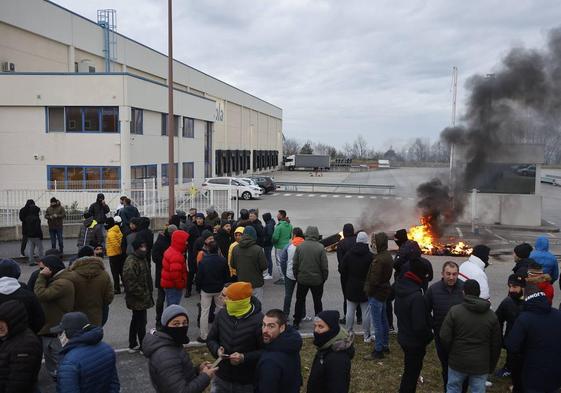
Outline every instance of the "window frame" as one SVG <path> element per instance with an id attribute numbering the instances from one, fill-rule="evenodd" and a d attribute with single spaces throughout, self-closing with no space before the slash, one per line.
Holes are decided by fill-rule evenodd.
<path id="1" fill-rule="evenodd" d="M 185 117 L 184 115 L 183 120 L 182 133 L 182 137 L 187 138 L 194 139 L 195 137 L 195 119 L 190 117 Z M 186 126 L 187 124 L 191 124 L 190 131 L 191 131 L 190 135 L 186 135 Z"/>
<path id="2" fill-rule="evenodd" d="M 130 134 L 133 135 L 143 135 L 143 109 L 139 108 L 133 108 L 135 107 L 131 108 L 131 121 L 130 126 L 131 124 L 130 130 Z M 138 126 L 134 120 L 135 118 L 135 113 L 140 113 L 140 127 L 136 127 Z M 134 130 L 133 132 L 133 124 L 135 125 Z"/>
<path id="3" fill-rule="evenodd" d="M 195 169 L 194 162 L 192 161 L 188 162 L 183 162 L 182 165 L 182 183 L 191 183 L 195 178 Z M 193 176 L 191 177 L 185 177 L 185 165 L 191 165 L 192 167 L 192 172 Z"/>
<path id="4" fill-rule="evenodd" d="M 169 186 L 168 171 L 168 167 L 169 163 L 162 163 L 161 166 L 161 182 L 162 186 Z M 175 171 L 176 171 L 175 176 L 175 180 L 174 184 L 179 184 L 178 179 L 179 181 L 178 171 L 179 167 L 178 164 L 180 163 L 174 163 Z M 164 174 L 164 167 L 166 172 L 165 177 Z M 165 183 L 164 181 L 165 178 Z"/>
<path id="5" fill-rule="evenodd" d="M 167 125 L 168 113 L 161 113 L 161 136 L 167 136 Z M 174 126 L 175 124 L 174 131 L 174 137 L 178 137 L 179 133 L 179 120 L 181 120 L 181 116 L 179 115 L 174 115 Z"/>
<path id="6" fill-rule="evenodd" d="M 120 133 L 119 110 L 119 106 L 45 106 L 45 117 L 46 115 L 45 125 L 46 133 L 58 133 L 62 132 L 75 134 L 80 133 L 89 134 L 93 133 L 106 134 L 116 134 Z M 63 131 L 50 131 L 50 108 L 63 108 Z M 68 130 L 68 108 L 78 109 L 80 112 L 80 120 L 81 124 L 80 129 L 74 130 Z M 95 109 L 97 113 L 98 129 L 96 130 L 85 130 L 86 110 Z M 111 110 L 115 118 L 116 130 L 114 131 L 105 131 L 103 125 L 103 115 L 106 110 Z"/>
<path id="7" fill-rule="evenodd" d="M 118 190 L 121 179 L 121 166 L 101 165 L 102 166 L 94 165 L 47 165 L 47 189 L 54 189 L 53 180 L 51 180 L 51 169 L 64 169 L 64 179 L 62 182 L 62 187 L 57 187 L 57 189 L 78 190 Z M 80 188 L 69 188 L 68 169 L 71 168 L 82 168 L 82 184 Z M 118 184 L 107 186 L 105 184 L 105 180 L 103 176 L 104 168 L 117 169 L 117 180 Z M 100 187 L 88 187 L 87 172 L 92 169 L 99 171 Z"/>

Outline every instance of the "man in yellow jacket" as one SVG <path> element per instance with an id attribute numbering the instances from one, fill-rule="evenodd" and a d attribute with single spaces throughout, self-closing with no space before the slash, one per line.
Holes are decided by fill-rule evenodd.
<path id="1" fill-rule="evenodd" d="M 233 251 L 234 249 L 238 244 L 241 239 L 242 236 L 245 228 L 241 226 L 240 226 L 235 229 L 234 234 L 234 239 L 235 241 L 230 245 L 227 257 L 228 264 L 230 272 L 230 276 L 233 277 L 237 275 L 237 273 L 236 269 L 232 268 L 232 263 L 231 265 Z"/>
<path id="2" fill-rule="evenodd" d="M 122 280 L 122 275 L 125 256 L 122 252 L 122 241 L 123 235 L 121 231 L 120 226 L 116 223 L 114 218 L 110 217 L 106 221 L 104 225 L 107 231 L 106 240 L 106 253 L 109 258 L 111 272 L 112 274 L 114 286 L 114 294 L 121 294 L 120 284 L 120 280 Z"/>

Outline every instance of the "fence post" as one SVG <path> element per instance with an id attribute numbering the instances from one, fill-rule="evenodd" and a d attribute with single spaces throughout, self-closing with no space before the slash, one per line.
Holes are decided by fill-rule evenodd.
<path id="1" fill-rule="evenodd" d="M 147 195 L 146 197 L 147 190 L 147 186 L 146 182 L 147 180 L 145 177 L 143 180 L 143 215 L 147 215 Z"/>

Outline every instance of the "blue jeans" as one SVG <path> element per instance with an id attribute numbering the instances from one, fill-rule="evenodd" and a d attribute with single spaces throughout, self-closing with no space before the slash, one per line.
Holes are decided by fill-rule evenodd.
<path id="1" fill-rule="evenodd" d="M 384 349 L 389 347 L 389 327 L 387 318 L 386 307 L 386 301 L 379 301 L 373 297 L 369 297 L 368 301 L 370 308 L 370 312 L 372 320 L 374 326 L 375 342 L 375 351 L 380 352 Z"/>
<path id="2" fill-rule="evenodd" d="M 174 288 L 165 288 L 164 291 L 165 291 L 166 307 L 175 304 L 175 305 L 179 305 L 180 303 L 183 290 L 182 289 Z"/>
<path id="3" fill-rule="evenodd" d="M 268 246 L 264 247 L 264 250 L 267 262 L 267 268 L 268 274 L 272 276 L 273 272 L 272 255 L 272 246 Z"/>
<path id="4" fill-rule="evenodd" d="M 52 249 L 56 249 L 57 239 L 58 241 L 59 249 L 62 253 L 63 249 L 63 231 L 62 227 L 57 229 L 49 229 L 49 233 L 51 242 L 51 247 Z"/>
<path id="5" fill-rule="evenodd" d="M 488 374 L 474 375 L 459 372 L 449 367 L 448 370 L 448 374 L 447 393 L 462 393 L 462 384 L 467 377 L 469 380 L 469 387 L 472 393 L 485 393 L 486 389 L 485 383 L 486 383 Z"/>

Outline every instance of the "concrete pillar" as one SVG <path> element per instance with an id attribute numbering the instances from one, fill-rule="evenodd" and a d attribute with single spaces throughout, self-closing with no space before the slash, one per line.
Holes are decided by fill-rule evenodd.
<path id="1" fill-rule="evenodd" d="M 119 106 L 120 144 L 121 189 L 126 193 L 130 193 L 131 185 L 131 166 L 130 159 L 131 145 L 133 142 L 131 139 L 130 128 L 131 112 L 131 108 L 127 106 Z"/>
<path id="2" fill-rule="evenodd" d="M 74 46 L 70 45 L 68 47 L 68 72 L 75 72 L 75 50 Z"/>

